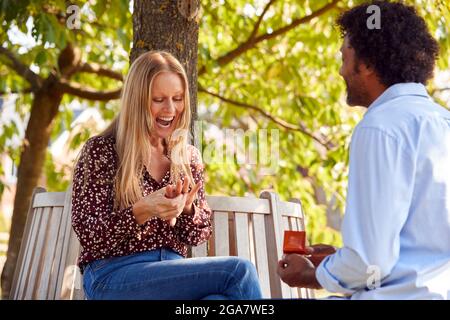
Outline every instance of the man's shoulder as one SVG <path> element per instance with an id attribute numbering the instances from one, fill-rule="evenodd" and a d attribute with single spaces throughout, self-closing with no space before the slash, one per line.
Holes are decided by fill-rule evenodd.
<path id="1" fill-rule="evenodd" d="M 450 112 L 430 99 L 418 98 L 410 96 L 397 98 L 378 106 L 373 110 L 365 115 L 355 130 L 354 134 L 358 134 L 367 133 L 383 135 L 387 139 L 393 139 L 410 151 L 416 151 L 421 142 L 432 143 L 440 143 L 439 141 L 435 141 L 437 136 L 450 132 L 450 126 L 445 126 L 446 122 L 450 125 Z"/>
<path id="2" fill-rule="evenodd" d="M 419 130 L 424 121 L 436 119 L 450 118 L 450 112 L 430 99 L 420 98 L 413 96 L 404 96 L 389 101 L 377 106 L 375 110 L 366 114 L 358 126 L 361 128 L 368 127 L 373 128 L 377 128 L 387 133 L 394 135 L 415 132 Z"/>

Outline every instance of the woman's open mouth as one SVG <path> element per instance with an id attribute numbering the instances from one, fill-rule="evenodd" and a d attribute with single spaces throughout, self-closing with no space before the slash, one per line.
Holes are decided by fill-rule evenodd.
<path id="1" fill-rule="evenodd" d="M 174 116 L 170 117 L 157 117 L 156 119 L 156 123 L 157 121 L 158 125 L 164 128 L 168 128 L 172 123 L 174 119 Z"/>

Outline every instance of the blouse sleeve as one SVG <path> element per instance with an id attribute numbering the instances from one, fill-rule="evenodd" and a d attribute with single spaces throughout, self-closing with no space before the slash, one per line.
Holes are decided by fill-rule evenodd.
<path id="1" fill-rule="evenodd" d="M 200 188 L 197 194 L 197 198 L 194 202 L 194 215 L 182 214 L 178 217 L 175 228 L 178 239 L 185 244 L 196 246 L 209 239 L 212 233 L 211 218 L 211 211 L 206 201 L 204 187 L 204 167 L 198 149 L 192 146 L 191 149 L 191 170 L 193 177 L 195 183 L 201 182 Z"/>
<path id="2" fill-rule="evenodd" d="M 116 157 L 113 143 L 102 137 L 97 137 L 89 139 L 83 148 L 78 162 L 75 167 L 73 180 L 72 203 L 72 226 L 83 248 L 95 256 L 105 256 L 122 242 L 139 231 L 139 226 L 134 217 L 131 206 L 123 210 L 114 210 L 114 196 L 113 183 L 116 170 Z"/>

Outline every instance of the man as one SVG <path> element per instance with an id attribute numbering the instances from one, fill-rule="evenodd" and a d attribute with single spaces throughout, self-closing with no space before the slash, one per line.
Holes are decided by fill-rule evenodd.
<path id="1" fill-rule="evenodd" d="M 432 101 L 423 85 L 431 78 L 438 53 L 438 45 L 429 32 L 423 19 L 418 16 L 414 8 L 402 4 L 377 1 L 355 7 L 337 19 L 343 35 L 341 76 L 345 79 L 347 90 L 347 103 L 351 106 L 362 106 L 368 108 L 362 120 L 354 130 L 350 148 L 350 167 L 346 210 L 342 230 L 344 247 L 338 250 L 326 245 L 312 246 L 309 250 L 311 256 L 287 255 L 279 262 L 278 272 L 283 281 L 291 286 L 313 288 L 324 288 L 329 291 L 343 294 L 354 299 L 450 299 L 450 112 Z M 367 25 L 367 9 L 372 3 L 380 8 L 381 29 L 370 29 Z"/>

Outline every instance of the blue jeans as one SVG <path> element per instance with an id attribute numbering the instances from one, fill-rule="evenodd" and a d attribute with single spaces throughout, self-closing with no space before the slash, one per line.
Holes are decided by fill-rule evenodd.
<path id="1" fill-rule="evenodd" d="M 162 248 L 154 250 L 120 257 L 108 258 L 94 261 L 88 264 L 84 270 L 83 281 L 84 289 L 87 299 L 112 300 L 123 300 L 127 299 L 134 300 L 156 299 L 171 300 L 228 299 L 261 299 L 262 295 L 255 267 L 250 261 L 236 257 L 223 257 L 185 258 L 170 249 Z"/>

